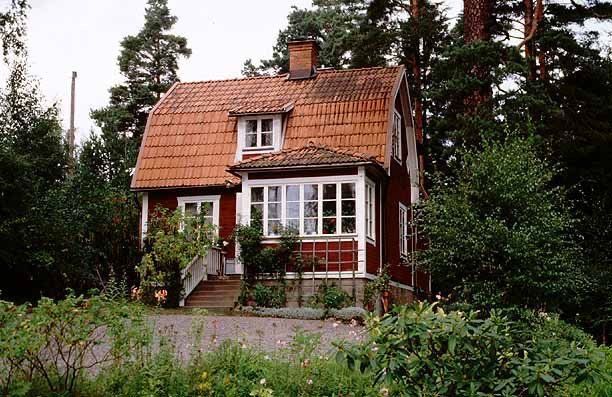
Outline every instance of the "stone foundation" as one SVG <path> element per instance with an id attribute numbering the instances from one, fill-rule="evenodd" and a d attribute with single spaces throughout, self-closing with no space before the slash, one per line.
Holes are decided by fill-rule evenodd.
<path id="1" fill-rule="evenodd" d="M 319 286 L 326 283 L 335 285 L 340 287 L 352 297 L 355 296 L 356 302 L 356 306 L 363 307 L 364 287 L 371 280 L 363 278 L 353 278 L 340 279 L 331 277 L 327 279 L 320 279 L 304 278 L 301 282 L 301 290 L 299 280 L 287 279 L 286 284 L 287 307 L 299 307 L 300 295 L 301 297 L 302 306 L 307 306 L 309 300 L 311 296 L 317 293 Z M 414 293 L 410 290 L 391 285 L 391 302 L 395 304 L 401 304 L 412 303 L 415 299 Z M 263 280 L 262 283 L 269 286 L 276 285 L 277 281 L 273 280 Z"/>

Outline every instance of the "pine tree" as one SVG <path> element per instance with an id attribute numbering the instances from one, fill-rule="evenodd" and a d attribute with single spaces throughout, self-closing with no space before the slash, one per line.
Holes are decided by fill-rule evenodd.
<path id="1" fill-rule="evenodd" d="M 114 86 L 110 89 L 110 102 L 108 106 L 92 111 L 91 116 L 102 131 L 103 138 L 113 164 L 113 179 L 119 177 L 120 183 L 127 186 L 130 169 L 134 166 L 150 110 L 161 97 L 178 79 L 178 62 L 180 58 L 189 57 L 191 53 L 186 38 L 169 33 L 177 21 L 168 8 L 167 0 L 148 0 L 145 12 L 145 22 L 139 34 L 125 37 L 121 44 L 122 49 L 118 59 L 119 69 L 125 80 L 122 84 Z"/>

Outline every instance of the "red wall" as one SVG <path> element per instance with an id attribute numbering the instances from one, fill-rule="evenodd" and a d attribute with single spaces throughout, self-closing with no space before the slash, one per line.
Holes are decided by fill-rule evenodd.
<path id="1" fill-rule="evenodd" d="M 376 182 L 375 189 L 375 234 L 376 238 L 374 244 L 367 240 L 366 245 L 366 272 L 372 274 L 378 274 L 380 266 L 380 248 L 382 239 L 380 227 L 381 223 L 380 202 L 381 204 L 380 189 L 380 182 Z M 376 178 L 369 175 L 368 176 L 372 181 L 376 181 Z"/>
<path id="2" fill-rule="evenodd" d="M 175 189 L 152 191 L 148 192 L 149 200 L 148 206 L 149 220 L 158 205 L 174 211 L 178 204 L 177 197 L 186 196 L 213 195 L 220 195 L 219 222 L 219 237 L 231 243 L 226 248 L 227 258 L 235 258 L 235 249 L 231 236 L 236 224 L 236 190 L 216 187 L 210 188 L 187 189 Z"/>
<path id="3" fill-rule="evenodd" d="M 409 285 L 413 285 L 412 274 L 412 268 L 410 264 L 402 263 L 400 255 L 399 226 L 399 203 L 404 204 L 409 210 L 411 207 L 411 194 L 410 177 L 407 165 L 408 151 L 408 146 L 405 138 L 406 134 L 404 122 L 402 125 L 402 163 L 400 164 L 391 157 L 390 164 L 390 176 L 387 184 L 383 188 L 383 201 L 385 204 L 383 207 L 383 226 L 385 239 L 383 245 L 383 263 L 388 264 L 390 273 L 394 281 Z M 428 290 L 429 286 L 429 276 L 423 272 L 417 271 L 415 277 L 416 287 Z M 407 115 L 402 111 L 401 100 L 398 95 L 395 106 L 397 111 L 401 114 L 403 119 L 407 117 L 411 120 L 410 115 Z"/>

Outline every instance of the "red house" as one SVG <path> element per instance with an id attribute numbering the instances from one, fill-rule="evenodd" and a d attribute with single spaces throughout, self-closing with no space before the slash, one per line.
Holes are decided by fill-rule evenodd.
<path id="1" fill-rule="evenodd" d="M 213 288 L 207 289 L 208 275 L 242 275 L 239 250 L 230 240 L 236 224 L 249 222 L 256 209 L 263 214 L 264 243 L 275 244 L 282 226 L 299 232 L 301 253 L 319 258 L 303 276 L 313 289 L 324 280 L 335 279 L 343 288 L 361 292 L 365 283 L 374 278 L 383 264 L 387 265 L 392 278 L 393 293 L 396 300 L 412 300 L 417 292 L 429 292 L 429 277 L 414 268 L 413 257 L 418 238 L 411 222 L 413 204 L 420 200 L 419 155 L 421 137 L 415 136 L 406 74 L 403 66 L 340 70 L 317 68 L 317 47 L 314 40 L 289 42 L 290 73 L 272 76 L 175 84 L 150 113 L 131 186 L 133 190 L 142 193 L 142 234 L 146 233 L 149 216 L 156 206 L 161 205 L 171 209 L 180 208 L 187 213 L 203 211 L 218 228 L 219 237 L 229 242 L 221 257 L 205 259 L 210 263 L 186 285 L 187 304 L 205 304 L 215 300 Z M 288 271 L 287 279 L 296 275 Z"/>

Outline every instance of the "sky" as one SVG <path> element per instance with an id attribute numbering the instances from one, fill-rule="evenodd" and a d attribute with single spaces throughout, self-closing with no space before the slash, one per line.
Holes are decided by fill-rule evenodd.
<path id="1" fill-rule="evenodd" d="M 77 70 L 76 95 L 76 114 L 77 142 L 82 142 L 89 134 L 94 125 L 89 116 L 90 110 L 104 106 L 108 101 L 108 89 L 113 85 L 121 82 L 117 61 L 122 37 L 137 33 L 143 24 L 145 0 L 30 0 L 31 6 L 28 23 L 28 48 L 31 73 L 39 79 L 42 93 L 50 103 L 57 102 L 60 106 L 64 127 L 68 128 L 71 72 Z M 179 78 L 183 81 L 191 81 L 238 77 L 244 60 L 251 58 L 256 61 L 270 57 L 279 30 L 285 28 L 287 23 L 286 17 L 293 5 L 302 8 L 311 6 L 311 0 L 169 0 L 169 6 L 178 19 L 173 33 L 185 36 L 193 52 L 191 57 L 180 62 Z M 463 0 L 445 0 L 450 15 L 457 15 Z M 0 0 L 3 7 L 8 0 Z"/>

